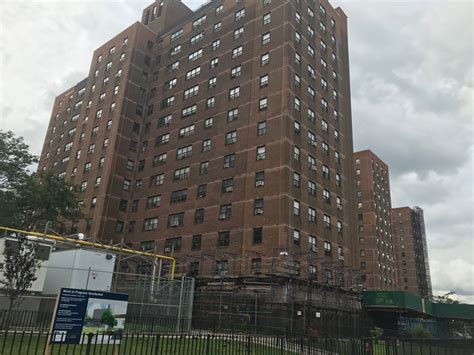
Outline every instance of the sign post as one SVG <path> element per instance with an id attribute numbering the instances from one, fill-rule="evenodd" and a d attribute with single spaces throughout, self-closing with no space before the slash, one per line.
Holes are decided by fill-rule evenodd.
<path id="1" fill-rule="evenodd" d="M 97 337 L 93 344 L 109 344 L 114 346 L 120 343 L 123 332 L 128 303 L 128 294 L 66 288 L 62 288 L 60 293 L 57 299 L 49 338 L 45 354 L 48 355 L 51 353 L 51 344 L 80 344 L 89 338 L 86 335 L 92 334 L 91 337 Z"/>

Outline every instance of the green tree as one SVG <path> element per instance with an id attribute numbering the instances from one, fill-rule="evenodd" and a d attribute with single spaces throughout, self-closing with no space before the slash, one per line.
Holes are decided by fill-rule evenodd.
<path id="1" fill-rule="evenodd" d="M 429 339 L 432 337 L 430 332 L 426 329 L 423 327 L 419 326 L 419 327 L 414 328 L 411 333 L 412 338 L 417 339 Z"/>
<path id="2" fill-rule="evenodd" d="M 435 303 L 450 304 L 459 304 L 460 302 L 459 300 L 451 298 L 450 295 L 443 295 L 439 296 L 433 296 L 433 300 Z"/>
<path id="3" fill-rule="evenodd" d="M 10 324 L 10 322 L 13 308 L 20 306 L 26 293 L 37 278 L 36 273 L 40 266 L 40 263 L 36 255 L 37 243 L 29 240 L 24 236 L 20 236 L 15 239 L 4 239 L 5 247 L 4 258 L 4 262 L 0 264 L 0 286 L 3 290 L 9 301 L 7 324 L 7 328 Z"/>
<path id="4" fill-rule="evenodd" d="M 25 144 L 22 137 L 15 137 L 14 133 L 10 131 L 5 132 L 0 130 L 0 190 L 5 191 L 12 190 L 17 185 L 22 183 L 28 176 L 27 168 L 32 164 L 37 162 L 37 158 L 29 153 L 27 144 Z"/>
<path id="5" fill-rule="evenodd" d="M 110 310 L 107 310 L 103 312 L 101 316 L 101 323 L 102 323 L 108 326 L 110 329 L 117 325 L 117 321 L 114 316 Z"/>
<path id="6" fill-rule="evenodd" d="M 28 152 L 28 146 L 24 143 L 22 138 L 16 138 L 12 132 L 0 132 L 0 202 L 0 226 L 7 226 L 15 228 L 28 230 L 41 229 L 48 223 L 55 228 L 63 222 L 78 220 L 83 215 L 80 213 L 81 207 L 76 197 L 76 188 L 50 172 L 28 173 L 28 167 L 38 160 Z"/>

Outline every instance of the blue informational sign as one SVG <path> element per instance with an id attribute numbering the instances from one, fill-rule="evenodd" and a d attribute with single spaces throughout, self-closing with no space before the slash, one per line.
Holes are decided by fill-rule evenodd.
<path id="1" fill-rule="evenodd" d="M 78 344 L 82 342 L 87 338 L 84 334 L 93 334 L 98 337 L 94 343 L 98 340 L 102 343 L 108 343 L 115 344 L 119 343 L 124 328 L 128 302 L 128 295 L 117 293 L 66 288 L 62 288 L 60 293 L 53 325 L 51 343 Z"/>

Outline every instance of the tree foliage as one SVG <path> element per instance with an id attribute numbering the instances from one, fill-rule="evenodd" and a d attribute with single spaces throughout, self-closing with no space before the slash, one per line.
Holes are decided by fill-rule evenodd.
<path id="1" fill-rule="evenodd" d="M 76 197 L 75 188 L 51 172 L 29 174 L 28 167 L 38 160 L 28 152 L 28 146 L 24 143 L 22 138 L 16 138 L 12 132 L 0 132 L 0 202 L 0 225 L 29 230 L 42 228 L 48 221 L 55 229 L 61 222 L 78 220 L 81 216 L 79 203 Z"/>
<path id="2" fill-rule="evenodd" d="M 428 330 L 421 326 L 414 328 L 411 333 L 412 338 L 417 339 L 429 339 L 432 337 L 430 332 Z"/>
<path id="3" fill-rule="evenodd" d="M 449 295 L 444 295 L 440 296 L 433 296 L 433 301 L 437 303 L 448 304 L 459 304 L 460 302 L 459 300 L 451 298 Z"/>
<path id="4" fill-rule="evenodd" d="M 9 300 L 9 311 L 21 305 L 24 295 L 37 278 L 36 274 L 40 266 L 40 263 L 36 255 L 37 243 L 30 241 L 24 236 L 19 236 L 5 251 L 5 257 L 4 262 L 0 264 L 0 271 L 2 275 L 0 279 L 0 284 Z"/>
<path id="5" fill-rule="evenodd" d="M 117 321 L 114 316 L 110 310 L 107 310 L 103 312 L 101 316 L 101 323 L 105 324 L 106 325 L 110 328 L 112 328 L 117 325 L 118 322 Z"/>
<path id="6" fill-rule="evenodd" d="M 0 130 L 0 190 L 10 190 L 19 184 L 23 183 L 24 179 L 28 177 L 27 168 L 33 163 L 37 162 L 37 158 L 29 153 L 27 144 L 25 144 L 22 137 L 15 137 L 14 133 L 10 131 L 4 132 Z"/>

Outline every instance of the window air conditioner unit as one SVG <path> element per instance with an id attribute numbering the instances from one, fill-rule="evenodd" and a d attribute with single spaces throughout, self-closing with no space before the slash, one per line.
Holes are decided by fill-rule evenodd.
<path id="1" fill-rule="evenodd" d="M 258 181 L 256 181 L 256 187 L 259 187 L 264 186 L 264 181 L 262 180 Z"/>
<path id="2" fill-rule="evenodd" d="M 227 214 L 223 213 L 219 215 L 219 219 L 222 220 L 226 219 L 226 215 Z"/>
<path id="3" fill-rule="evenodd" d="M 165 247 L 164 250 L 165 253 L 167 253 L 171 252 L 171 247 Z"/>
<path id="4" fill-rule="evenodd" d="M 263 209 L 258 208 L 260 209 L 255 209 L 255 215 L 260 215 L 264 213 Z"/>
<path id="5" fill-rule="evenodd" d="M 233 190 L 233 186 L 228 186 L 225 188 L 225 192 L 232 192 Z"/>
<path id="6" fill-rule="evenodd" d="M 178 227 L 179 225 L 179 221 L 173 221 L 169 224 L 173 227 Z"/>

